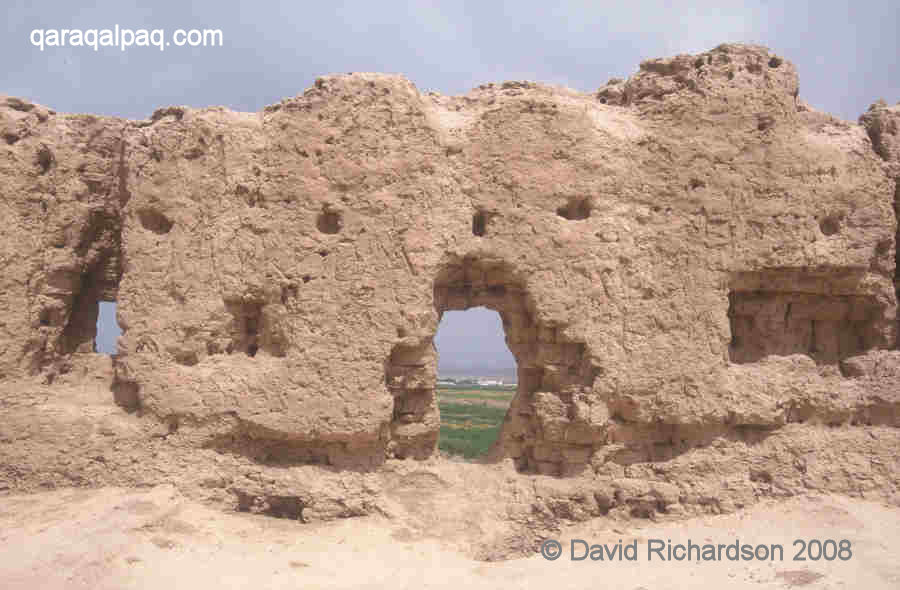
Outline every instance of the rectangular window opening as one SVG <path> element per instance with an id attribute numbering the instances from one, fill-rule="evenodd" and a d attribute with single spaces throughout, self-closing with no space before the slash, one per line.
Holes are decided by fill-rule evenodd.
<path id="1" fill-rule="evenodd" d="M 121 330 L 117 322 L 116 315 L 116 311 L 117 305 L 115 301 L 106 301 L 98 300 L 99 311 L 96 326 L 96 333 L 94 341 L 94 351 L 97 353 L 112 356 L 117 355 L 117 340 L 121 334 Z"/>

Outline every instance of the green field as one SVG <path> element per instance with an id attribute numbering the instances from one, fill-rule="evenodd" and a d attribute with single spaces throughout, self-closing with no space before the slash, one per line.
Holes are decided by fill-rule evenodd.
<path id="1" fill-rule="evenodd" d="M 466 387 L 442 387 L 437 390 L 438 400 L 441 416 L 439 448 L 443 452 L 472 459 L 485 455 L 497 437 L 510 401 L 515 394 L 515 389 L 465 386 Z"/>

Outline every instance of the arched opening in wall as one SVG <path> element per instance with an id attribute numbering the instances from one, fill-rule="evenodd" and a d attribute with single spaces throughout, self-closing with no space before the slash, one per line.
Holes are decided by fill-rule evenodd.
<path id="1" fill-rule="evenodd" d="M 437 354 L 437 384 L 436 393 L 440 416 L 439 450 L 444 455 L 475 460 L 486 455 L 497 439 L 511 401 L 516 391 L 517 372 L 515 359 L 506 344 L 503 324 L 497 312 L 484 307 L 476 307 L 463 311 L 448 311 L 443 314 L 434 341 Z"/>
<path id="2" fill-rule="evenodd" d="M 599 407 L 592 393 L 594 379 L 602 370 L 594 364 L 585 343 L 568 335 L 567 326 L 542 319 L 526 289 L 526 281 L 511 265 L 501 260 L 466 257 L 449 259 L 434 280 L 434 304 L 439 320 L 449 313 L 483 307 L 496 312 L 501 320 L 507 346 L 515 359 L 517 384 L 495 443 L 488 452 L 487 460 L 512 459 L 518 471 L 560 476 L 578 473 L 587 465 L 596 448 L 605 444 L 606 406 Z M 390 457 L 425 459 L 438 452 L 439 434 L 443 421 L 436 392 L 438 365 L 433 335 L 421 335 L 398 329 L 397 340 L 385 365 L 386 384 L 394 399 L 394 408 L 387 451 Z"/>
<path id="3" fill-rule="evenodd" d="M 117 322 L 116 315 L 116 301 L 100 301 L 98 304 L 98 317 L 96 325 L 96 335 L 94 341 L 94 350 L 98 353 L 112 356 L 117 353 L 117 342 L 118 338 L 121 334 L 121 330 Z"/>

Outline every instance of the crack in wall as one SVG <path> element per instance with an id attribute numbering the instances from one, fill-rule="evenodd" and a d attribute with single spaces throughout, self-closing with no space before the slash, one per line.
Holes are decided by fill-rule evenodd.
<path id="1" fill-rule="evenodd" d="M 122 272 L 121 261 L 121 223 L 117 212 L 105 208 L 92 211 L 75 251 L 82 257 L 84 268 L 77 283 L 68 320 L 64 329 L 58 350 L 62 354 L 70 354 L 74 352 L 96 352 L 96 326 L 99 310 L 99 301 L 115 301 Z"/>
<path id="2" fill-rule="evenodd" d="M 895 181 L 894 206 L 895 221 L 897 225 L 897 229 L 894 242 L 894 252 L 895 256 L 894 263 L 894 283 L 896 300 L 900 305 L 900 176 L 896 176 Z M 896 334 L 897 338 L 896 347 L 900 351 L 900 313 L 898 313 Z"/>
<path id="3" fill-rule="evenodd" d="M 280 357 L 285 356 L 286 338 L 279 325 L 280 318 L 276 317 L 276 313 L 262 301 L 225 301 L 225 308 L 232 315 L 231 334 L 231 340 L 224 351 L 229 354 L 238 353 L 243 353 L 250 357 L 255 357 L 260 350 L 271 356 Z"/>

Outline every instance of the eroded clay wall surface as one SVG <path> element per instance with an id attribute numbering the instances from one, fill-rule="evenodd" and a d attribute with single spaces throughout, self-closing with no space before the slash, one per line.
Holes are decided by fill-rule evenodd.
<path id="1" fill-rule="evenodd" d="M 116 300 L 122 329 L 112 394 L 123 410 L 194 433 L 191 445 L 257 460 L 369 470 L 390 459 L 434 456 L 440 420 L 434 392 L 436 359 L 432 341 L 442 312 L 482 305 L 498 310 L 519 368 L 519 388 L 493 454 L 525 473 L 620 475 L 626 469 L 670 460 L 716 439 L 751 440 L 788 425 L 898 425 L 896 280 L 897 108 L 874 104 L 859 126 L 817 111 L 801 101 L 794 65 L 758 46 L 723 45 L 704 54 L 646 61 L 628 81 L 612 80 L 593 95 L 527 82 L 490 83 L 456 98 L 421 92 L 403 77 L 372 74 L 324 76 L 302 94 L 256 113 L 170 107 L 141 122 L 59 113 L 10 97 L 0 109 L 2 127 L 0 268 L 0 380 L 53 384 L 90 352 L 97 300 Z"/>

